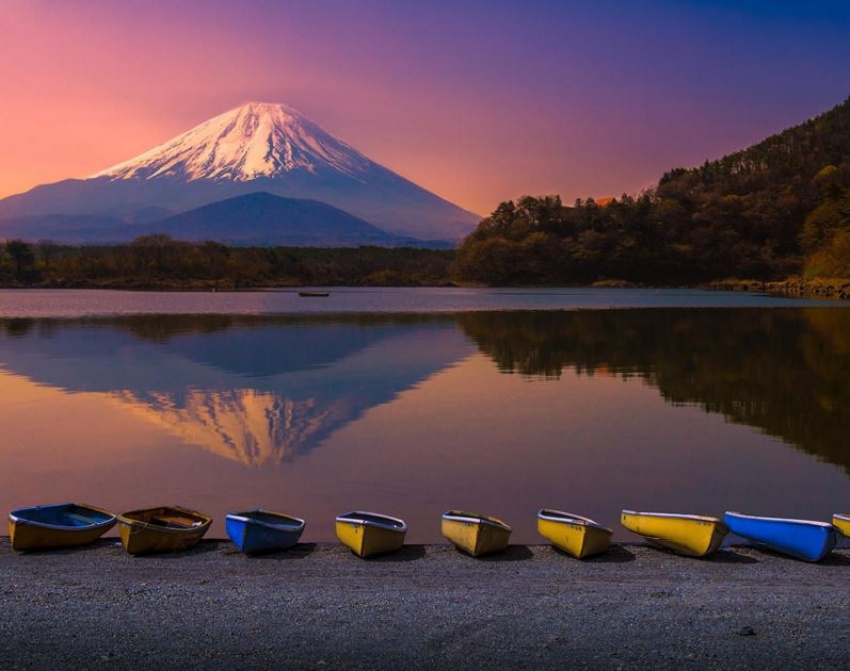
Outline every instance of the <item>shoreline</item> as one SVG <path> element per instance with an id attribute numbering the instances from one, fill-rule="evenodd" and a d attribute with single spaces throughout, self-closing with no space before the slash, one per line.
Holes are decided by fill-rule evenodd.
<path id="1" fill-rule="evenodd" d="M 783 280 L 760 280 L 732 278 L 708 281 L 694 285 L 647 285 L 620 280 L 603 280 L 577 285 L 479 285 L 454 282 L 394 284 L 350 283 L 316 285 L 312 284 L 269 283 L 228 284 L 217 281 L 187 281 L 183 282 L 167 280 L 142 282 L 137 280 L 69 283 L 55 284 L 51 283 L 31 284 L 0 283 L 0 289 L 19 290 L 85 290 L 178 293 L 206 293 L 210 292 L 239 293 L 258 291 L 284 291 L 297 293 L 301 290 L 314 288 L 345 289 L 478 288 L 549 289 L 559 288 L 600 289 L 621 289 L 625 288 L 659 290 L 684 290 L 695 289 L 707 291 L 746 292 L 780 297 L 806 299 L 850 300 L 850 279 L 817 279 L 805 280 L 794 276 Z"/>
<path id="2" fill-rule="evenodd" d="M 230 542 L 206 540 L 185 553 L 131 558 L 113 537 L 76 549 L 27 554 L 13 552 L 8 538 L 0 538 L 0 588 L 4 609 L 0 624 L 0 658 L 4 669 L 111 668 L 207 669 L 252 668 L 327 669 L 563 669 L 746 669 L 751 668 L 846 669 L 850 640 L 846 620 L 850 607 L 850 551 L 845 542 L 821 563 L 809 564 L 745 546 L 731 546 L 706 559 L 687 558 L 640 544 L 619 544 L 595 559 L 575 560 L 546 545 L 512 545 L 501 555 L 474 560 L 448 545 L 407 545 L 397 554 L 362 561 L 338 543 L 306 543 L 279 554 L 255 558 L 242 556 Z"/>
<path id="3" fill-rule="evenodd" d="M 732 279 L 718 280 L 706 283 L 700 287 L 709 290 L 758 293 L 789 298 L 812 299 L 846 300 L 850 299 L 850 279 L 815 279 L 805 280 L 794 276 L 786 279 L 773 281 L 761 280 Z"/>

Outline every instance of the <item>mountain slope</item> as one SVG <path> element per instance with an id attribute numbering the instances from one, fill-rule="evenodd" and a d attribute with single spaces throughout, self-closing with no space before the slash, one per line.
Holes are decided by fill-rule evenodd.
<path id="1" fill-rule="evenodd" d="M 402 244 L 406 240 L 388 234 L 365 221 L 324 203 L 308 200 L 284 198 L 261 192 L 236 197 L 197 208 L 145 226 L 149 232 L 165 233 L 176 239 L 193 241 L 210 239 L 230 244 L 305 246 L 355 246 L 368 244 L 388 246 Z"/>
<path id="2" fill-rule="evenodd" d="M 358 216 L 392 234 L 424 240 L 458 240 L 472 230 L 480 218 L 439 197 L 378 164 L 330 134 L 292 108 L 279 104 L 249 103 L 203 123 L 153 149 L 83 180 L 67 180 L 33 189 L 0 201 L 0 220 L 50 214 L 91 215 L 138 220 L 139 214 L 153 207 L 178 213 L 226 199 L 261 191 L 278 196 L 322 201 Z"/>
<path id="3" fill-rule="evenodd" d="M 846 180 L 850 183 L 850 98 L 830 110 L 803 123 L 771 136 L 750 147 L 694 168 L 678 168 L 666 173 L 659 182 L 659 189 L 677 190 L 681 187 L 694 193 L 714 191 L 723 195 L 745 195 L 767 188 L 779 191 L 785 188 L 809 182 L 826 166 L 832 165 L 840 168 L 844 164 L 842 172 L 847 171 Z"/>

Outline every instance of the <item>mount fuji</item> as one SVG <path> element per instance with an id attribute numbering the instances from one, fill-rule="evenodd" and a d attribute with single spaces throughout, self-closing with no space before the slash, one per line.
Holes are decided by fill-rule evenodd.
<path id="1" fill-rule="evenodd" d="M 130 240 L 143 229 L 156 231 L 158 222 L 226 200 L 232 209 L 234 198 L 262 192 L 283 198 L 324 203 L 382 230 L 389 240 L 456 241 L 471 232 L 481 218 L 424 189 L 370 159 L 287 105 L 251 102 L 219 115 L 136 157 L 83 179 L 74 179 L 38 186 L 27 192 L 0 200 L 0 237 L 51 238 L 61 241 Z M 262 241 L 262 222 L 254 224 L 250 238 Z M 340 229 L 338 245 L 352 244 Z M 300 216 L 298 225 L 309 226 L 309 216 Z M 238 226 L 253 226 L 241 216 Z M 196 215 L 194 229 L 204 231 Z M 231 239 L 244 237 L 235 232 Z"/>

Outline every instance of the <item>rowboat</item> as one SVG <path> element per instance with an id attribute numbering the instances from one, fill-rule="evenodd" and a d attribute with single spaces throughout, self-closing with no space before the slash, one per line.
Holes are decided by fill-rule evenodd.
<path id="1" fill-rule="evenodd" d="M 297 293 L 301 297 L 327 297 L 330 295 L 329 292 L 323 291 L 301 291 Z"/>
<path id="2" fill-rule="evenodd" d="M 118 516 L 120 538 L 128 554 L 136 555 L 160 552 L 171 552 L 185 550 L 197 544 L 210 527 L 212 519 L 204 514 L 176 506 L 162 506 L 123 513 Z"/>
<path id="3" fill-rule="evenodd" d="M 99 538 L 116 523 L 116 516 L 104 510 L 84 504 L 72 503 L 63 503 L 15 509 L 9 514 L 8 527 L 12 548 L 19 551 L 28 551 L 69 547 L 91 543 Z"/>
<path id="4" fill-rule="evenodd" d="M 557 510 L 543 508 L 537 513 L 537 529 L 539 534 L 548 540 L 556 547 L 579 559 L 605 552 L 609 547 L 613 530 L 603 526 L 588 518 Z"/>
<path id="5" fill-rule="evenodd" d="M 719 548 L 729 530 L 726 524 L 717 517 L 684 514 L 649 512 L 641 512 L 624 509 L 621 513 L 621 524 L 627 529 L 643 537 L 652 544 L 686 556 L 699 557 L 707 556 Z"/>
<path id="6" fill-rule="evenodd" d="M 451 542 L 460 550 L 474 557 L 500 552 L 506 549 L 512 529 L 508 524 L 496 518 L 471 512 L 456 510 L 450 510 L 443 514 L 441 520 L 441 527 L 442 535 Z"/>
<path id="7" fill-rule="evenodd" d="M 371 512 L 353 511 L 335 517 L 335 527 L 337 538 L 358 556 L 364 558 L 397 551 L 402 547 L 407 527 L 406 523 L 401 519 Z"/>
<path id="8" fill-rule="evenodd" d="M 850 514 L 841 514 L 837 513 L 833 515 L 832 523 L 845 537 L 850 537 Z"/>
<path id="9" fill-rule="evenodd" d="M 284 550 L 292 547 L 298 542 L 305 528 L 305 520 L 285 514 L 261 509 L 252 509 L 238 512 L 227 513 L 225 520 L 226 532 L 235 545 L 245 554 L 255 554 L 266 553 Z"/>
<path id="10" fill-rule="evenodd" d="M 735 512 L 726 512 L 723 519 L 732 532 L 757 546 L 799 559 L 812 562 L 821 560 L 832 551 L 839 539 L 839 530 L 830 523 L 807 520 L 764 517 L 747 515 Z"/>

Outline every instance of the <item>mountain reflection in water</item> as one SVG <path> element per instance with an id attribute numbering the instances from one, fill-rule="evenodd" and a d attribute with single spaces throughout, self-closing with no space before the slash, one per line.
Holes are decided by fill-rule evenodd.
<path id="1" fill-rule="evenodd" d="M 395 395 L 469 354 L 473 348 L 457 331 L 450 318 L 409 316 L 328 318 L 291 318 L 159 315 L 103 320 L 17 320 L 7 323 L 3 362 L 6 369 L 38 382 L 73 392 L 103 392 L 138 416 L 216 454 L 252 466 L 281 462 L 289 456 L 308 452 L 337 429 L 355 420 L 371 407 L 390 401 Z"/>
<path id="2" fill-rule="evenodd" d="M 463 312 L 432 314 L 273 316 L 167 315 L 86 319 L 0 320 L 0 387 L 31 397 L 0 416 L 17 427 L 0 450 L 6 468 L 0 478 L 0 502 L 10 507 L 74 497 L 111 507 L 159 504 L 152 492 L 221 516 L 226 508 L 294 506 L 290 511 L 312 520 L 306 539 L 331 540 L 333 515 L 349 508 L 372 507 L 410 518 L 412 543 L 438 540 L 438 512 L 451 507 L 480 507 L 515 524 L 517 543 L 534 541 L 532 516 L 536 507 L 559 505 L 615 525 L 618 507 L 688 507 L 681 512 L 722 513 L 723 507 L 764 506 L 755 513 L 824 514 L 846 503 L 829 493 L 847 490 L 850 459 L 846 438 L 850 415 L 850 310 L 829 308 L 711 309 Z M 102 420 L 112 433 L 101 442 L 114 444 L 86 451 L 80 440 L 101 441 L 94 428 Z M 87 399 L 89 415 L 72 418 L 62 400 Z M 114 428 L 124 424 L 144 434 L 150 445 L 142 448 Z M 68 421 L 67 431 L 50 423 Z"/>

